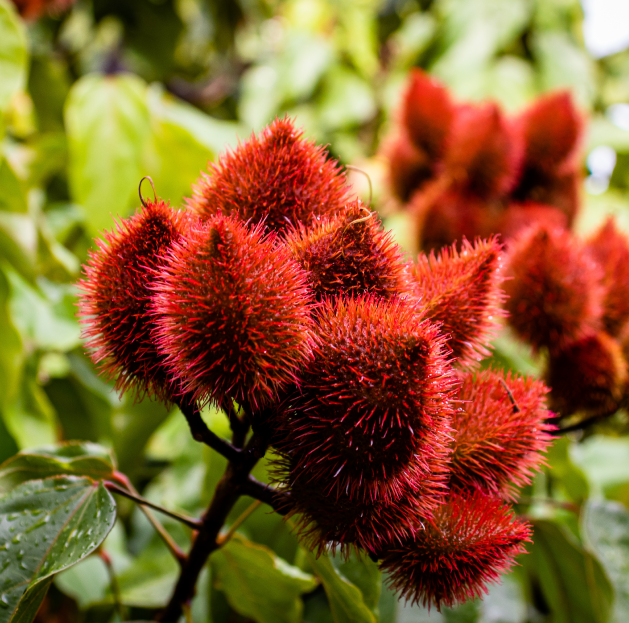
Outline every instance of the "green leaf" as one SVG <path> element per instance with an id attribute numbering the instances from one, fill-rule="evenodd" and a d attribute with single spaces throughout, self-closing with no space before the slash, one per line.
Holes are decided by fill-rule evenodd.
<path id="1" fill-rule="evenodd" d="M 65 475 L 85 476 L 97 480 L 111 477 L 115 468 L 115 461 L 111 451 L 99 445 L 87 442 L 68 442 L 61 444 L 23 451 L 4 462 L 0 467 L 0 493 L 8 492 L 20 484 L 31 480 L 48 478 L 52 476 Z"/>
<path id="2" fill-rule="evenodd" d="M 324 555 L 317 558 L 308 551 L 307 556 L 312 568 L 323 584 L 333 615 L 335 623 L 376 623 L 376 617 L 366 604 L 361 590 L 342 575 L 333 565 L 329 557 Z"/>
<path id="3" fill-rule="evenodd" d="M 570 455 L 570 448 L 572 443 L 567 437 L 562 437 L 554 440 L 553 445 L 548 449 L 547 459 L 551 469 L 550 476 L 553 480 L 553 489 L 557 486 L 562 487 L 573 501 L 580 503 L 587 498 L 589 491 L 588 481 L 582 470 L 573 464 Z"/>
<path id="4" fill-rule="evenodd" d="M 612 588 L 599 562 L 588 552 L 583 550 L 560 526 L 545 520 L 534 521 L 533 545 L 529 545 L 530 556 L 522 558 L 529 571 L 535 577 L 551 610 L 553 623 L 606 623 L 611 606 L 613 593 Z"/>
<path id="5" fill-rule="evenodd" d="M 5 157 L 0 160 L 0 188 L 2 191 L 0 194 L 0 210 L 14 212 L 23 213 L 27 212 L 28 207 L 25 193 L 21 182 Z"/>
<path id="6" fill-rule="evenodd" d="M 23 483 L 0 500 L 0 623 L 7 623 L 19 618 L 20 609 L 36 601 L 37 594 L 26 592 L 52 576 L 83 559 L 95 550 L 105 538 L 113 526 L 116 515 L 115 501 L 103 485 L 85 478 L 61 477 Z"/>
<path id="7" fill-rule="evenodd" d="M 47 593 L 53 578 L 50 577 L 40 582 L 31 588 L 29 588 L 20 601 L 17 610 L 11 619 L 11 623 L 30 623 L 34 620 L 43 600 Z"/>
<path id="8" fill-rule="evenodd" d="M 26 78 L 27 58 L 27 43 L 25 29 L 12 4 L 6 0 L 0 0 L 0 112 L 4 111 L 16 91 L 23 87 Z"/>
<path id="9" fill-rule="evenodd" d="M 381 574 L 377 564 L 364 555 L 359 557 L 354 552 L 347 561 L 343 561 L 336 557 L 332 558 L 332 563 L 339 573 L 353 584 L 359 588 L 363 595 L 363 599 L 368 608 L 377 616 L 377 612 L 380 596 L 382 583 L 381 580 Z"/>
<path id="10" fill-rule="evenodd" d="M 603 501 L 591 501 L 586 505 L 582 520 L 582 529 L 585 541 L 587 545 L 599 559 L 609 578 L 615 590 L 615 597 L 611 621 L 615 623 L 621 623 L 629 620 L 629 513 L 625 507 L 617 502 Z"/>
<path id="11" fill-rule="evenodd" d="M 20 336 L 11 319 L 8 308 L 10 290 L 8 281 L 3 271 L 0 269 L 0 334 L 2 338 L 0 342 L 0 410 L 14 397 L 19 386 L 20 369 L 23 357 L 22 350 L 22 342 Z"/>
<path id="12" fill-rule="evenodd" d="M 94 235 L 100 230 L 113 227 L 112 216 L 126 216 L 137 195 L 137 187 L 143 172 L 141 168 L 141 158 L 149 132 L 149 118 L 146 103 L 146 85 L 137 77 L 127 74 L 104 76 L 92 74 L 79 79 L 72 87 L 66 104 L 65 119 L 68 137 L 70 187 L 73 199 L 85 208 L 89 232 Z"/>
<path id="13" fill-rule="evenodd" d="M 572 459 L 585 473 L 595 492 L 600 493 L 616 486 L 629 482 L 629 438 L 624 437 L 614 438 L 601 435 L 594 435 L 581 444 L 573 444 L 570 449 Z"/>
<path id="14" fill-rule="evenodd" d="M 269 548 L 249 541 L 238 535 L 234 535 L 232 539 L 211 557 L 212 570 L 216 588 L 224 592 L 232 608 L 242 615 L 253 619 L 259 623 L 300 623 L 303 605 L 299 595 L 315 589 L 316 581 L 312 576 L 289 564 L 274 554 Z"/>

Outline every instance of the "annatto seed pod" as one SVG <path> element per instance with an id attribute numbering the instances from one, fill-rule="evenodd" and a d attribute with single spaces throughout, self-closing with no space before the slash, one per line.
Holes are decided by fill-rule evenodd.
<path id="1" fill-rule="evenodd" d="M 302 130 L 295 129 L 292 119 L 277 119 L 259 134 L 230 152 L 221 156 L 217 164 L 210 163 L 210 173 L 202 175 L 193 188 L 193 197 L 187 201 L 188 205 L 204 219 L 219 213 L 236 215 L 244 221 L 262 223 L 271 230 L 282 231 L 301 223 L 310 224 L 320 217 L 341 211 L 347 202 L 349 189 L 337 162 L 327 158 L 324 148 L 304 139 Z"/>
<path id="2" fill-rule="evenodd" d="M 283 420 L 279 424 L 286 432 L 278 446 L 280 452 L 291 459 L 293 471 L 302 471 L 306 482 L 326 481 L 333 495 L 346 495 L 353 499 L 375 500 L 396 498 L 401 483 L 409 481 L 405 469 L 412 462 L 428 476 L 443 458 L 443 437 L 449 433 L 450 399 L 454 389 L 455 379 L 444 348 L 444 340 L 432 323 L 419 320 L 413 307 L 400 300 L 386 301 L 369 296 L 355 299 L 325 300 L 318 310 L 314 360 L 302 373 L 299 389 L 287 401 Z"/>
<path id="3" fill-rule="evenodd" d="M 444 152 L 446 140 L 454 114 L 454 106 L 450 99 L 447 89 L 438 83 L 420 69 L 412 69 L 410 76 L 410 82 L 404 98 L 401 114 L 401 122 L 407 130 L 411 139 L 416 146 L 424 150 L 431 160 L 440 159 Z"/>
<path id="4" fill-rule="evenodd" d="M 626 235 L 618 230 L 614 219 L 610 217 L 605 224 L 599 231 L 588 243 L 587 247 L 604 271 L 603 284 L 605 291 L 603 302 L 604 311 L 603 316 L 603 324 L 606 332 L 615 337 L 620 334 L 629 321 L 629 241 Z"/>
<path id="5" fill-rule="evenodd" d="M 344 493 L 333 493 L 324 479 L 313 481 L 303 469 L 287 470 L 288 475 L 283 483 L 290 495 L 290 510 L 287 517 L 296 517 L 299 536 L 307 547 L 319 553 L 340 547 L 343 554 L 348 554 L 352 548 L 360 547 L 372 554 L 377 555 L 383 550 L 412 538 L 424 525 L 443 501 L 447 492 L 447 470 L 443 464 L 440 472 L 432 474 L 427 478 L 419 472 L 415 481 L 407 481 L 394 499 L 357 500 Z"/>
<path id="6" fill-rule="evenodd" d="M 116 378 L 116 388 L 122 392 L 134 387 L 140 396 L 147 393 L 166 401 L 171 400 L 173 388 L 161 354 L 157 351 L 153 334 L 155 323 L 150 311 L 151 287 L 164 263 L 164 256 L 170 247 L 182 238 L 189 225 L 189 218 L 184 213 L 172 210 L 164 201 L 148 202 L 145 207 L 137 211 L 135 215 L 118 223 L 115 230 L 104 234 L 104 240 L 96 240 L 99 249 L 90 253 L 84 269 L 85 278 L 79 283 L 79 315 L 90 356 L 112 378 Z"/>
<path id="7" fill-rule="evenodd" d="M 343 213 L 323 220 L 309 228 L 302 226 L 287 235 L 286 244 L 292 251 L 295 258 L 307 273 L 309 283 L 318 301 L 325 296 L 374 294 L 386 298 L 409 293 L 407 268 L 402 251 L 395 242 L 390 232 L 383 232 L 376 213 L 370 211 L 358 200 L 347 205 Z"/>
<path id="8" fill-rule="evenodd" d="M 425 528 L 401 546 L 392 546 L 385 554 L 380 564 L 382 570 L 388 572 L 390 585 L 406 599 L 439 609 L 444 605 L 449 607 L 468 599 L 481 597 L 486 590 L 487 583 L 497 580 L 503 572 L 510 568 L 516 555 L 524 552 L 523 542 L 530 542 L 531 530 L 530 525 L 515 516 L 510 508 L 501 501 L 477 492 L 469 496 L 453 494 L 447 503 L 439 507 L 431 521 L 427 522 Z"/>
<path id="9" fill-rule="evenodd" d="M 555 206 L 537 203 L 530 201 L 520 202 L 510 202 L 502 214 L 495 232 L 500 233 L 504 239 L 514 238 L 524 231 L 532 226 L 539 224 L 549 228 L 562 228 L 564 229 L 568 227 L 568 220 L 566 214 Z"/>
<path id="10" fill-rule="evenodd" d="M 513 486 L 518 487 L 531 482 L 532 476 L 544 463 L 543 454 L 553 439 L 548 433 L 555 428 L 545 422 L 552 415 L 546 408 L 545 399 L 548 389 L 542 382 L 489 369 L 476 373 L 468 372 L 461 375 L 462 382 L 459 393 L 460 408 L 453 416 L 453 442 L 451 460 L 451 486 L 458 490 L 477 489 L 495 495 L 513 496 Z"/>
<path id="11" fill-rule="evenodd" d="M 547 174 L 553 174 L 566 166 L 574 155 L 578 146 L 582 132 L 582 120 L 576 109 L 569 91 L 559 91 L 540 98 L 519 117 L 518 124 L 524 140 L 525 157 L 524 168 L 539 171 Z"/>
<path id="12" fill-rule="evenodd" d="M 27 20 L 35 20 L 47 13 L 54 15 L 61 13 L 70 7 L 77 0 L 12 0 L 20 15 Z"/>
<path id="13" fill-rule="evenodd" d="M 457 188 L 486 199 L 502 195 L 510 190 L 516 180 L 521 164 L 523 151 L 520 137 L 504 117 L 497 105 L 490 103 L 481 106 L 466 106 L 458 109 L 453 122 L 444 159 L 444 171 Z"/>
<path id="14" fill-rule="evenodd" d="M 517 333 L 535 349 L 546 347 L 552 352 L 561 350 L 570 344 L 598 331 L 601 325 L 603 290 L 601 286 L 601 270 L 581 243 L 569 232 L 540 224 L 524 232 L 512 242 L 505 260 L 505 279 L 503 287 L 508 297 L 505 307 L 509 313 L 508 322 Z"/>
<path id="15" fill-rule="evenodd" d="M 613 414 L 620 407 L 628 377 L 627 366 L 620 343 L 602 331 L 584 338 L 568 346 L 551 356 L 548 363 L 547 382 L 552 389 L 550 395 L 551 407 L 561 416 L 567 416 L 579 412 L 592 416 Z"/>
<path id="16" fill-rule="evenodd" d="M 309 356 L 310 317 L 309 294 L 304 273 L 284 246 L 278 244 L 274 234 L 263 237 L 262 226 L 250 228 L 235 218 L 219 214 L 191 231 L 188 236 L 174 244 L 155 289 L 154 308 L 156 315 L 158 345 L 183 392 L 191 392 L 196 400 L 220 402 L 227 396 L 242 404 L 258 407 L 273 398 L 282 386 L 295 380 L 295 374 Z"/>
<path id="17" fill-rule="evenodd" d="M 398 131 L 398 135 L 389 139 L 383 148 L 383 152 L 389 163 L 388 175 L 392 193 L 403 202 L 407 202 L 414 192 L 433 177 L 435 162 L 431 160 L 425 151 L 413 144 L 405 128 L 401 127 Z"/>
<path id="18" fill-rule="evenodd" d="M 493 237 L 484 241 L 477 240 L 473 245 L 464 239 L 460 244 L 461 250 L 457 251 L 455 244 L 436 255 L 433 251 L 428 255 L 420 254 L 417 264 L 412 267 L 411 272 L 416 294 L 420 299 L 422 313 L 433 322 L 439 324 L 441 333 L 446 337 L 448 346 L 457 365 L 464 366 L 476 364 L 489 353 L 487 346 L 498 327 L 498 321 L 505 314 L 501 309 L 504 298 L 501 288 L 502 278 L 499 272 L 502 246 Z"/>

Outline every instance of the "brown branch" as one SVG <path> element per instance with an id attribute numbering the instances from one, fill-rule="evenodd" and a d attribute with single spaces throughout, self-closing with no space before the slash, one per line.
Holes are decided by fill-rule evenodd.
<path id="1" fill-rule="evenodd" d="M 268 448 L 268 441 L 254 434 L 243 450 L 239 451 L 229 462 L 225 472 L 218 484 L 211 502 L 202 519 L 202 525 L 182 566 L 181 572 L 169 602 L 158 619 L 163 623 L 177 623 L 183 611 L 185 605 L 190 603 L 194 595 L 197 580 L 210 554 L 219 547 L 218 537 L 227 517 L 238 499 L 243 493 L 244 486 L 252 469 Z"/>
<path id="2" fill-rule="evenodd" d="M 269 505 L 275 511 L 281 515 L 286 515 L 290 509 L 290 493 L 276 489 L 269 485 L 261 482 L 250 475 L 243 485 L 243 494 Z"/>
<path id="3" fill-rule="evenodd" d="M 228 442 L 219 437 L 211 431 L 201 417 L 200 412 L 194 401 L 185 395 L 179 400 L 178 405 L 181 411 L 186 418 L 188 422 L 192 435 L 195 440 L 205 444 L 218 452 L 230 461 L 238 460 L 241 451 Z"/>

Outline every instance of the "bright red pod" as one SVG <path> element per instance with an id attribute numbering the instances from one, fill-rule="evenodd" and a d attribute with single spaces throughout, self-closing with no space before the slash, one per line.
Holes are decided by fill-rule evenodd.
<path id="1" fill-rule="evenodd" d="M 505 261 L 505 281 L 503 287 L 508 297 L 505 307 L 509 313 L 508 322 L 518 335 L 536 350 L 546 346 L 551 352 L 556 352 L 600 329 L 603 310 L 602 304 L 604 292 L 601 285 L 601 270 L 580 241 L 567 231 L 539 224 L 524 232 L 511 243 Z"/>
<path id="2" fill-rule="evenodd" d="M 564 212 L 554 206 L 527 201 L 522 203 L 516 202 L 510 202 L 502 214 L 497 231 L 506 239 L 514 238 L 524 231 L 532 226 L 539 224 L 549 228 L 555 228 L 564 229 L 568 227 L 568 220 Z"/>
<path id="3" fill-rule="evenodd" d="M 404 480 L 406 467 L 413 463 L 427 475 L 435 471 L 443 459 L 452 406 L 450 401 L 456 382 L 444 345 L 444 339 L 432 324 L 418 319 L 416 309 L 401 300 L 385 301 L 372 296 L 353 299 L 325 300 L 317 311 L 317 323 L 313 362 L 304 370 L 300 380 L 300 389 L 287 399 L 281 426 L 285 432 L 277 449 L 291 460 L 292 469 L 302 471 L 307 482 L 325 481 L 331 489 L 352 499 L 373 500 L 396 497 L 400 479 Z"/>
<path id="4" fill-rule="evenodd" d="M 267 228 L 280 232 L 303 223 L 309 225 L 322 216 L 335 214 L 343 209 L 348 199 L 349 189 L 339 163 L 328 158 L 324 148 L 304 138 L 302 130 L 296 128 L 290 118 L 276 120 L 248 141 L 222 155 L 216 164 L 210 163 L 209 174 L 204 173 L 193 188 L 193 197 L 187 200 L 187 205 L 205 219 L 220 212 L 226 215 L 232 214 L 246 221 L 264 224 Z"/>
<path id="5" fill-rule="evenodd" d="M 235 218 L 219 214 L 191 231 L 185 238 L 173 245 L 155 288 L 153 308 L 156 315 L 158 345 L 173 375 L 180 384 L 183 392 L 190 392 L 199 401 L 220 403 L 227 397 L 256 408 L 276 398 L 279 390 L 296 379 L 297 373 L 310 356 L 310 296 L 304 273 L 284 246 L 279 244 L 274 234 L 263 235 L 262 226 L 251 228 Z"/>
<path id="6" fill-rule="evenodd" d="M 603 324 L 606 332 L 615 337 L 619 336 L 629 321 L 629 241 L 626 235 L 618 229 L 614 219 L 610 217 L 596 235 L 588 242 L 587 247 L 604 271 L 603 284 L 605 291 L 603 302 L 604 311 L 603 316 Z"/>
<path id="7" fill-rule="evenodd" d="M 189 219 L 184 213 L 172 210 L 164 201 L 148 202 L 145 207 L 138 210 L 135 215 L 118 223 L 113 232 L 104 232 L 104 240 L 96 240 L 98 248 L 90 253 L 84 269 L 84 278 L 79 283 L 79 317 L 90 356 L 110 378 L 116 378 L 116 387 L 121 393 L 135 387 L 140 397 L 146 393 L 167 401 L 171 399 L 173 390 L 162 355 L 157 350 L 154 338 L 155 321 L 150 308 L 151 288 L 164 262 L 164 256 L 170 247 L 182 237 L 189 227 Z"/>
<path id="8" fill-rule="evenodd" d="M 420 300 L 421 312 L 440 327 L 440 331 L 446 338 L 454 360 L 458 366 L 475 365 L 489 353 L 488 345 L 498 329 L 500 318 L 505 315 L 501 308 L 504 300 L 500 270 L 502 247 L 494 237 L 487 240 L 477 240 L 473 245 L 463 238 L 458 251 L 456 243 L 438 253 L 420 254 L 417 263 L 411 269 L 416 295 Z"/>
<path id="9" fill-rule="evenodd" d="M 409 137 L 406 128 L 398 128 L 398 135 L 388 141 L 383 150 L 389 164 L 389 184 L 394 195 L 403 202 L 408 202 L 413 193 L 434 177 L 435 173 L 435 163 L 422 148 L 415 145 Z"/>
<path id="10" fill-rule="evenodd" d="M 628 379 L 627 364 L 620 345 L 614 338 L 603 332 L 599 332 L 571 344 L 550 357 L 546 377 L 551 390 L 550 396 L 552 408 L 561 416 L 567 416 L 577 412 L 590 416 L 601 416 L 610 415 L 620 408 Z"/>
<path id="11" fill-rule="evenodd" d="M 20 15 L 27 20 L 35 20 L 41 17 L 47 13 L 56 15 L 66 10 L 75 3 L 76 0 L 12 0 L 12 1 Z"/>
<path id="12" fill-rule="evenodd" d="M 401 121 L 407 130 L 412 141 L 425 152 L 430 160 L 440 159 L 443 155 L 447 138 L 454 114 L 454 106 L 446 88 L 421 70 L 416 68 L 411 71 L 409 84 L 403 100 L 401 115 Z"/>
<path id="13" fill-rule="evenodd" d="M 496 104 L 490 103 L 480 106 L 458 107 L 451 129 L 444 158 L 444 174 L 449 177 L 454 187 L 481 198 L 489 199 L 503 195 L 511 189 L 515 182 L 521 166 L 523 150 L 520 138 Z"/>
<path id="14" fill-rule="evenodd" d="M 400 546 L 393 546 L 385 553 L 380 563 L 381 570 L 388 572 L 390 585 L 404 598 L 428 606 L 434 605 L 439 609 L 444 605 L 450 607 L 469 599 L 480 598 L 487 590 L 487 584 L 496 580 L 513 565 L 515 556 L 525 552 L 524 543 L 531 541 L 531 526 L 515 516 L 511 508 L 498 499 L 477 492 L 471 495 L 452 494 L 447 503 L 437 508 L 432 520 L 426 522 L 424 529 Z"/>
<path id="15" fill-rule="evenodd" d="M 545 422 L 553 415 L 546 407 L 546 395 L 549 390 L 541 381 L 488 369 L 475 373 L 469 372 L 462 374 L 459 395 L 460 408 L 453 416 L 453 440 L 451 460 L 451 486 L 458 490 L 477 489 L 493 495 L 515 496 L 515 488 L 530 483 L 533 475 L 544 463 L 543 455 L 553 440 L 549 432 L 555 428 Z"/>
<path id="16" fill-rule="evenodd" d="M 308 228 L 303 226 L 286 235 L 286 244 L 292 250 L 293 255 L 308 275 L 308 281 L 318 301 L 326 296 L 374 294 L 387 299 L 409 293 L 408 275 L 403 253 L 390 232 L 384 232 L 376 213 L 368 210 L 359 200 L 348 204 L 343 212 L 333 217 L 324 219 Z"/>

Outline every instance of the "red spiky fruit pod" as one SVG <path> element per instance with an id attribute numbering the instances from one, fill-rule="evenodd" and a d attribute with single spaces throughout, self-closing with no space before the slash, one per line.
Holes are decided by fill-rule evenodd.
<path id="1" fill-rule="evenodd" d="M 549 228 L 568 228 L 568 220 L 564 212 L 554 206 L 536 203 L 531 201 L 527 201 L 522 203 L 516 202 L 510 202 L 502 214 L 496 232 L 501 234 L 504 239 L 510 239 L 515 237 L 525 230 L 534 225 L 539 224 Z"/>
<path id="2" fill-rule="evenodd" d="M 164 201 L 148 202 L 145 207 L 138 210 L 135 215 L 118 223 L 113 231 L 104 233 L 104 240 L 96 240 L 98 248 L 90 253 L 84 269 L 84 279 L 79 282 L 79 318 L 91 357 L 109 377 L 116 379 L 116 387 L 121 393 L 134 386 L 139 396 L 148 393 L 166 401 L 170 400 L 173 390 L 162 355 L 158 353 L 153 334 L 155 323 L 150 308 L 151 288 L 164 262 L 164 253 L 183 236 L 189 225 L 189 217 L 184 213 L 172 210 Z"/>
<path id="3" fill-rule="evenodd" d="M 395 242 L 391 233 L 382 231 L 381 224 L 375 212 L 371 212 L 359 200 L 348 204 L 343 212 L 333 217 L 325 219 L 308 228 L 302 226 L 287 235 L 286 243 L 299 263 L 308 275 L 308 280 L 317 300 L 321 300 L 324 296 L 374 294 L 385 298 L 389 298 L 407 293 L 409 289 L 407 269 L 402 250 Z"/>
<path id="4" fill-rule="evenodd" d="M 401 113 L 401 122 L 408 132 L 411 139 L 416 146 L 424 151 L 430 160 L 437 160 L 441 158 L 445 149 L 446 139 L 449 132 L 454 114 L 454 106 L 451 100 L 447 89 L 420 69 L 412 69 L 410 76 L 410 82 L 404 97 Z"/>
<path id="5" fill-rule="evenodd" d="M 289 517 L 296 516 L 298 532 L 301 539 L 307 547 L 319 553 L 339 547 L 344 554 L 348 554 L 352 547 L 360 547 L 372 554 L 377 554 L 391 545 L 412 538 L 443 501 L 447 490 L 447 470 L 445 463 L 448 440 L 444 438 L 440 443 L 444 451 L 444 461 L 437 462 L 436 471 L 426 475 L 422 469 L 407 469 L 408 479 L 401 482 L 395 498 L 381 497 L 367 500 L 352 497 L 344 491 L 337 491 L 324 479 L 313 480 L 302 468 L 290 469 L 291 460 L 287 461 L 283 483 L 290 495 Z"/>
<path id="6" fill-rule="evenodd" d="M 604 332 L 599 332 L 577 341 L 551 356 L 548 363 L 547 381 L 551 389 L 550 397 L 551 407 L 561 416 L 567 416 L 579 412 L 592 416 L 609 415 L 618 410 L 625 391 L 628 377 L 626 361 L 623 354 L 621 345 L 613 338 Z"/>
<path id="7" fill-rule="evenodd" d="M 528 170 L 538 171 L 547 174 L 553 174 L 572 164 L 571 160 L 576 154 L 583 130 L 583 122 L 568 91 L 559 91 L 547 95 L 540 98 L 518 118 L 518 122 L 524 141 L 525 154 L 524 159 L 524 167 Z"/>
<path id="8" fill-rule="evenodd" d="M 508 297 L 505 307 L 509 313 L 508 322 L 518 335 L 536 349 L 546 347 L 553 353 L 599 329 L 601 325 L 603 291 L 601 285 L 601 271 L 581 242 L 565 230 L 551 228 L 541 224 L 529 229 L 511 243 L 506 257 L 504 289 Z"/>
<path id="9" fill-rule="evenodd" d="M 280 453 L 291 458 L 292 470 L 302 472 L 306 482 L 324 481 L 329 484 L 331 495 L 346 495 L 355 500 L 396 499 L 403 483 L 409 480 L 407 469 L 410 464 L 428 477 L 443 459 L 444 450 L 442 440 L 448 434 L 451 409 L 450 399 L 455 387 L 455 378 L 444 348 L 444 339 L 433 324 L 418 318 L 417 310 L 406 302 L 398 299 L 388 301 L 369 296 L 355 299 L 324 300 L 318 311 L 313 362 L 303 371 L 300 381 L 301 388 L 287 400 L 283 418 L 279 424 L 286 432 L 278 446 Z"/>
<path id="10" fill-rule="evenodd" d="M 431 179 L 435 175 L 434 168 L 435 162 L 431 160 L 424 150 L 414 145 L 404 127 L 400 128 L 397 136 L 387 142 L 383 150 L 389 164 L 389 183 L 393 194 L 403 202 L 407 202 L 413 193 Z"/>
<path id="11" fill-rule="evenodd" d="M 626 235 L 617 228 L 614 219 L 610 217 L 596 235 L 588 242 L 587 247 L 604 271 L 603 282 L 605 293 L 603 304 L 604 309 L 603 318 L 603 324 L 606 331 L 612 336 L 617 337 L 629 321 L 629 241 Z"/>
<path id="12" fill-rule="evenodd" d="M 437 509 L 432 520 L 426 522 L 425 528 L 401 546 L 393 546 L 385 554 L 380 564 L 381 569 L 389 573 L 389 581 L 392 587 L 408 600 L 428 606 L 452 606 L 468 599 L 482 597 L 488 583 L 496 580 L 513 565 L 515 556 L 525 552 L 523 542 L 530 542 L 531 528 L 529 524 L 515 516 L 511 508 L 501 501 L 477 492 L 471 495 L 452 494 L 448 502 Z"/>
<path id="13" fill-rule="evenodd" d="M 459 108 L 453 122 L 444 159 L 444 173 L 452 180 L 452 184 L 458 189 L 481 198 L 488 199 L 503 195 L 511 189 L 519 172 L 523 152 L 520 137 L 506 120 L 497 104 L 490 103 L 480 106 L 467 106 Z"/>
<path id="14" fill-rule="evenodd" d="M 437 254 L 431 251 L 429 255 L 420 254 L 416 265 L 410 268 L 416 295 L 420 299 L 422 313 L 433 322 L 439 325 L 441 333 L 446 337 L 448 346 L 452 351 L 452 357 L 458 366 L 474 365 L 489 354 L 488 345 L 499 326 L 498 321 L 505 315 L 501 308 L 505 297 L 501 288 L 502 278 L 500 272 L 502 247 L 494 236 L 486 240 L 477 240 L 472 244 L 463 238 L 458 251 L 456 243 Z"/>
<path id="15" fill-rule="evenodd" d="M 190 234 L 173 245 L 155 288 L 154 302 L 158 345 L 183 392 L 191 392 L 197 401 L 221 403 L 226 396 L 256 408 L 275 398 L 279 389 L 295 380 L 297 371 L 309 357 L 310 316 L 309 293 L 304 273 L 283 245 L 278 244 L 275 234 L 264 236 L 261 225 L 251 228 L 234 217 L 219 214 L 191 230 Z"/>
<path id="16" fill-rule="evenodd" d="M 265 226 L 276 231 L 283 231 L 293 225 L 314 223 L 321 216 L 330 215 L 342 210 L 347 201 L 349 191 L 338 162 L 327 158 L 324 148 L 304 139 L 302 130 L 295 128 L 293 121 L 288 118 L 276 120 L 247 142 L 221 156 L 217 164 L 209 163 L 210 174 L 204 173 L 193 188 L 193 197 L 187 200 L 187 205 L 205 219 L 219 213 L 236 215 L 245 221 L 256 223 L 264 222 Z"/>
<path id="17" fill-rule="evenodd" d="M 487 369 L 477 373 L 470 372 L 462 374 L 459 395 L 460 408 L 453 417 L 453 442 L 451 460 L 451 486 L 458 490 L 477 489 L 495 495 L 513 496 L 513 486 L 518 487 L 530 483 L 533 475 L 543 464 L 543 454 L 553 440 L 549 433 L 554 427 L 545 422 L 553 415 L 546 409 L 546 396 L 548 389 L 543 383 L 532 379 Z"/>
<path id="18" fill-rule="evenodd" d="M 76 0 L 12 0 L 19 14 L 26 20 L 36 20 L 46 14 L 56 15 L 66 10 L 75 3 Z"/>

